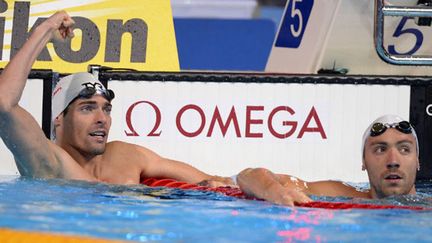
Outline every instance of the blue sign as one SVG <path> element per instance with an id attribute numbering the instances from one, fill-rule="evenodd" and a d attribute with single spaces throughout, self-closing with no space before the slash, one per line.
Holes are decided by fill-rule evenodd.
<path id="1" fill-rule="evenodd" d="M 314 0 L 288 0 L 289 2 L 285 12 L 282 24 L 279 31 L 277 39 L 275 43 L 276 47 L 297 48 L 299 47 L 304 33 L 314 4 Z"/>

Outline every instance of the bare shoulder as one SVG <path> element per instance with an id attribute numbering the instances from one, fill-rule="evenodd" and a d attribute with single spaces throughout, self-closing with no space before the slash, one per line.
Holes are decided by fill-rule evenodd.
<path id="1" fill-rule="evenodd" d="M 121 159 L 123 162 L 126 157 L 127 161 L 134 162 L 146 162 L 155 160 L 160 158 L 160 156 L 151 150 L 145 147 L 138 145 L 121 141 L 112 141 L 107 144 L 105 154 L 107 157 Z"/>
<path id="2" fill-rule="evenodd" d="M 106 143 L 107 149 L 136 149 L 134 148 L 138 146 L 137 145 L 121 141 L 115 140 L 117 141 L 113 141 Z"/>
<path id="3" fill-rule="evenodd" d="M 117 141 L 114 141 L 108 142 L 106 146 L 107 150 L 112 150 L 116 152 L 134 152 L 149 153 L 153 153 L 153 151 L 143 146 L 125 142 L 116 140 Z"/>
<path id="4" fill-rule="evenodd" d="M 137 146 L 137 145 L 130 143 L 125 142 L 123 141 L 115 140 L 113 141 L 107 142 L 107 146 L 128 146 L 126 147 L 131 146 Z"/>
<path id="5" fill-rule="evenodd" d="M 357 188 L 346 183 L 339 181 L 327 180 L 329 181 L 320 181 L 307 183 L 307 185 L 311 194 L 321 196 L 340 196 L 360 198 L 369 198 L 370 196 L 368 191 L 361 191 Z"/>

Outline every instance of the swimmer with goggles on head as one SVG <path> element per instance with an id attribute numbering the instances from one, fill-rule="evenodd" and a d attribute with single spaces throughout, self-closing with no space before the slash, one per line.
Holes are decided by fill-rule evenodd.
<path id="1" fill-rule="evenodd" d="M 296 202 L 305 202 L 310 200 L 306 195 L 327 196 L 338 196 L 362 198 L 382 198 L 393 195 L 404 195 L 416 193 L 414 184 L 417 170 L 419 169 L 419 146 L 416 132 L 412 125 L 407 121 L 396 115 L 386 115 L 378 118 L 370 124 L 363 134 L 362 145 L 361 149 L 362 155 L 362 169 L 367 171 L 369 179 L 370 189 L 366 191 L 359 191 L 350 186 L 338 181 L 327 181 L 307 182 L 293 176 L 282 174 L 276 174 L 264 168 L 250 168 L 243 171 L 236 177 L 240 188 L 247 184 L 248 188 L 244 190 L 249 194 L 282 204 L 293 204 Z"/>

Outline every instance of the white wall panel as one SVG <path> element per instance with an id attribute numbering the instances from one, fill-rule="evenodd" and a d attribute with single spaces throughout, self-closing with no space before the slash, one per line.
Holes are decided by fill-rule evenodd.
<path id="1" fill-rule="evenodd" d="M 238 83 L 208 83 L 129 81 L 111 81 L 110 87 L 116 91 L 116 98 L 113 102 L 113 128 L 110 135 L 110 140 L 121 140 L 140 144 L 154 150 L 163 156 L 187 162 L 209 173 L 229 176 L 246 167 L 265 167 L 280 173 L 296 175 L 308 180 L 337 179 L 348 181 L 367 181 L 367 174 L 361 171 L 361 136 L 370 122 L 380 115 L 391 113 L 398 114 L 408 119 L 409 113 L 410 86 L 373 85 L 303 84 Z M 187 105 L 194 105 L 202 110 L 205 117 L 204 128 L 199 135 L 192 137 L 184 136 L 176 126 L 176 117 L 181 109 Z M 151 130 L 155 121 L 155 113 L 148 104 L 140 104 L 132 113 L 132 123 L 139 136 L 126 136 L 124 131 L 128 129 L 125 120 L 127 108 L 137 101 L 149 101 L 156 105 L 161 112 L 160 136 L 146 136 Z M 215 126 L 211 137 L 207 136 L 216 105 L 225 123 L 232 107 L 235 107 L 241 137 L 237 136 L 233 123 L 229 126 L 224 137 L 219 126 Z M 279 134 L 288 131 L 287 127 L 282 125 L 282 121 L 296 121 L 298 125 L 294 133 L 289 137 L 281 139 L 272 135 L 268 128 L 267 121 L 272 110 L 279 106 L 288 106 L 294 110 L 292 115 L 283 111 L 275 114 L 272 125 Z M 301 129 L 313 106 L 315 108 L 326 136 L 324 140 L 319 132 L 305 132 L 302 138 L 298 138 Z M 197 131 L 203 121 L 196 110 L 186 110 L 181 120 L 182 127 L 189 132 Z M 246 110 L 248 106 L 262 107 L 251 112 L 251 119 L 261 120 L 263 124 L 252 124 L 249 132 L 262 134 L 262 138 L 246 137 Z M 312 119 L 308 127 L 317 127 L 316 121 Z"/>

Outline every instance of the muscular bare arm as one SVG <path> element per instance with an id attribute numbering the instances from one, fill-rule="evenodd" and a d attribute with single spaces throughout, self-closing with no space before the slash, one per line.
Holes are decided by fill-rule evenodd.
<path id="1" fill-rule="evenodd" d="M 195 184 L 204 180 L 210 179 L 212 176 L 209 175 L 188 164 L 182 162 L 164 158 L 156 154 L 152 154 L 152 159 L 150 159 L 142 173 L 143 177 L 168 178 Z"/>
<path id="2" fill-rule="evenodd" d="M 160 157 L 161 158 L 155 162 L 157 163 L 152 163 L 152 165 L 148 167 L 147 174 L 153 177 L 169 178 L 189 183 L 196 184 L 204 180 L 207 180 L 213 177 L 209 175 L 188 164 L 182 162 Z"/>
<path id="3" fill-rule="evenodd" d="M 237 178 L 240 188 L 246 193 L 251 196 L 257 197 L 272 202 L 279 204 L 292 206 L 296 203 L 308 202 L 312 200 L 306 195 L 329 196 L 341 196 L 367 198 L 369 197 L 369 193 L 357 191 L 354 187 L 349 186 L 337 181 L 327 181 L 307 182 L 292 176 L 280 174 L 275 174 L 266 169 L 260 168 L 256 168 L 254 169 L 247 169 L 242 171 Z"/>
<path id="4" fill-rule="evenodd" d="M 26 83 L 28 75 L 38 55 L 48 42 L 53 39 L 59 41 L 73 36 L 72 30 L 73 20 L 64 12 L 58 12 L 38 26 L 20 50 L 4 69 L 0 76 L 0 136 L 13 154 L 19 170 L 22 175 L 38 177 L 57 177 L 73 179 L 87 179 L 92 180 L 92 178 L 76 165 L 70 162 L 72 158 L 46 138 L 41 129 L 33 117 L 19 105 L 19 101 Z"/>
<path id="5" fill-rule="evenodd" d="M 288 184 L 282 185 L 279 180 L 279 176 L 266 169 L 262 168 L 250 169 L 251 168 L 241 171 L 237 177 L 237 182 L 241 190 L 248 195 L 269 201 L 278 204 L 290 206 L 294 206 L 294 203 L 299 202 L 308 202 L 312 200 L 304 193 L 304 188 L 296 186 L 295 184 Z"/>
<path id="6" fill-rule="evenodd" d="M 114 141 L 109 143 L 105 156 L 109 157 L 111 161 L 117 162 L 122 160 L 122 166 L 127 166 L 130 170 L 137 167 L 140 178 L 136 178 L 140 180 L 152 177 L 153 178 L 168 178 L 191 183 L 196 183 L 211 178 L 211 176 L 203 172 L 192 166 L 182 162 L 169 159 L 162 157 L 156 153 L 149 149 L 141 146 L 119 141 Z M 135 182 L 139 184 L 139 181 Z"/>
<path id="7" fill-rule="evenodd" d="M 339 197 L 337 196 L 347 197 L 366 198 L 370 198 L 369 192 L 365 191 L 359 191 L 354 187 L 346 184 L 340 181 L 335 181 L 329 180 L 321 181 L 307 182 L 295 177 L 287 175 L 281 174 L 277 174 L 278 179 L 280 184 L 285 185 L 294 185 L 299 188 L 305 193 L 309 195 L 322 196 Z"/>

